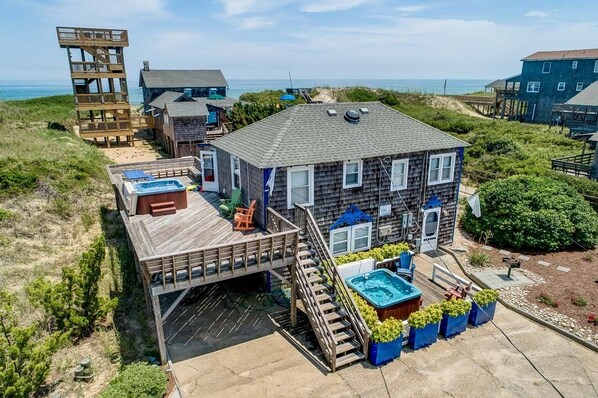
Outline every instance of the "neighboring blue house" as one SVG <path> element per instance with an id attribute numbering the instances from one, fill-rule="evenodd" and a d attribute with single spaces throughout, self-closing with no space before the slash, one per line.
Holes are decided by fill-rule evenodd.
<path id="1" fill-rule="evenodd" d="M 175 92 L 184 93 L 189 97 L 210 97 L 218 96 L 225 97 L 228 84 L 221 70 L 151 70 L 148 61 L 144 61 L 139 77 L 139 85 L 142 89 L 144 109 L 147 113 L 150 107 L 150 103 L 166 92 Z"/>
<path id="2" fill-rule="evenodd" d="M 521 109 L 520 120 L 527 122 L 545 123 L 549 124 L 554 123 L 553 108 L 554 104 L 563 104 L 594 82 L 598 80 L 598 49 L 583 49 L 579 50 L 551 51 L 540 51 L 523 58 L 523 62 L 520 81 L 519 100 L 522 104 Z"/>

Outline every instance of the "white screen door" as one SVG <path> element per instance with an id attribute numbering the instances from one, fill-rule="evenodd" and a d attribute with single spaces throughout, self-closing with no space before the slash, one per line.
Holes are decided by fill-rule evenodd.
<path id="1" fill-rule="evenodd" d="M 201 174 L 203 191 L 217 192 L 219 188 L 218 181 L 217 165 L 217 161 L 216 152 L 210 151 L 200 151 L 200 158 L 202 167 Z"/>
<path id="2" fill-rule="evenodd" d="M 440 216 L 441 208 L 437 208 L 429 209 L 424 211 L 423 224 L 422 240 L 422 244 L 420 250 L 422 252 L 427 252 L 432 251 L 437 249 L 438 243 L 438 235 Z"/>

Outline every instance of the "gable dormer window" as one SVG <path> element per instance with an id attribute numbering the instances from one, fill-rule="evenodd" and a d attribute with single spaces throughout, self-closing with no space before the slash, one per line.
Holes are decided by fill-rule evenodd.
<path id="1" fill-rule="evenodd" d="M 192 89 L 190 88 L 185 88 L 184 91 L 184 96 L 188 98 L 191 98 L 192 96 Z"/>
<path id="2" fill-rule="evenodd" d="M 353 188 L 362 186 L 362 176 L 363 160 L 349 160 L 344 162 L 343 171 L 343 189 Z"/>
<path id="3" fill-rule="evenodd" d="M 551 67 L 551 62 L 544 62 L 543 64 L 542 73 L 547 74 L 545 73 L 550 73 Z"/>

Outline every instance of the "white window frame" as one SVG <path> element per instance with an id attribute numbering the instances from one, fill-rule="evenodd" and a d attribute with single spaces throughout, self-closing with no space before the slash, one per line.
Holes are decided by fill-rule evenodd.
<path id="1" fill-rule="evenodd" d="M 391 176 L 390 191 L 392 192 L 402 190 L 407 188 L 408 177 L 409 167 L 409 158 L 405 159 L 398 159 L 392 161 L 391 170 Z M 395 179 L 395 166 L 399 164 L 404 164 L 404 171 L 402 184 L 398 185 L 394 183 Z"/>
<path id="2" fill-rule="evenodd" d="M 596 60 L 594 66 L 594 71 L 592 72 L 597 73 L 598 73 L 598 60 Z"/>
<path id="3" fill-rule="evenodd" d="M 542 68 L 542 72 L 543 74 L 547 74 L 550 73 L 551 69 L 551 62 L 544 62 Z M 546 68 L 546 66 L 548 66 L 547 70 L 545 70 Z"/>
<path id="4" fill-rule="evenodd" d="M 577 69 L 578 63 L 578 61 L 573 61 L 572 64 L 572 69 Z"/>
<path id="5" fill-rule="evenodd" d="M 299 203 L 306 206 L 313 206 L 314 202 L 314 165 L 306 165 L 308 166 L 303 166 L 287 167 L 287 208 L 290 209 L 294 208 L 294 203 L 291 202 L 291 174 L 294 172 L 304 171 L 308 170 L 308 191 L 309 199 L 307 203 Z"/>
<path id="6" fill-rule="evenodd" d="M 231 174 L 231 186 L 232 190 L 236 189 L 241 188 L 241 167 L 240 158 L 236 156 L 231 154 L 230 156 Z M 238 162 L 238 174 L 239 186 L 237 187 L 234 182 L 235 180 L 235 174 L 237 174 L 235 171 L 235 163 Z"/>
<path id="7" fill-rule="evenodd" d="M 349 253 L 368 250 L 371 248 L 372 236 L 372 222 L 357 224 L 356 225 L 339 228 L 330 231 L 329 238 L 329 246 L 331 253 L 335 256 L 341 255 Z M 342 252 L 334 252 L 334 244 L 339 242 L 335 242 L 334 238 L 336 234 L 341 232 L 347 232 L 347 250 Z M 367 246 L 356 250 L 355 247 L 355 238 L 356 236 L 355 231 L 366 227 L 368 231 L 367 236 L 368 239 Z"/>
<path id="8" fill-rule="evenodd" d="M 343 189 L 346 189 L 360 187 L 362 186 L 363 160 L 359 159 L 361 160 L 350 160 L 344 161 L 343 168 Z M 354 164 L 352 163 L 357 163 L 358 167 L 358 179 L 357 183 L 352 184 L 348 184 L 347 181 L 347 166 L 350 164 Z"/>
<path id="9" fill-rule="evenodd" d="M 346 227 L 334 229 L 330 231 L 330 239 L 329 245 L 331 253 L 336 256 L 348 253 L 351 251 L 351 226 Z M 334 241 L 335 235 L 343 232 L 347 232 L 346 249 L 345 251 L 341 251 L 337 252 L 334 251 L 334 244 L 339 242 Z"/>
<path id="10" fill-rule="evenodd" d="M 576 86 L 576 90 L 577 92 L 581 92 L 583 89 L 583 84 L 585 83 L 581 82 L 577 82 Z"/>
<path id="11" fill-rule="evenodd" d="M 447 153 L 441 154 L 431 155 L 429 160 L 428 177 L 428 185 L 437 185 L 446 183 L 450 183 L 454 181 L 455 168 L 456 160 L 456 153 Z M 442 175 L 444 159 L 448 157 L 452 158 L 451 159 L 451 164 L 450 175 L 449 179 L 443 179 Z M 432 181 L 432 161 L 437 158 L 439 159 L 438 180 Z"/>
<path id="12" fill-rule="evenodd" d="M 566 82 L 559 82 L 557 85 L 557 91 L 564 91 L 566 86 Z"/>
<path id="13" fill-rule="evenodd" d="M 539 93 L 540 89 L 540 82 L 538 81 L 529 81 L 527 84 L 527 92 L 530 93 Z"/>

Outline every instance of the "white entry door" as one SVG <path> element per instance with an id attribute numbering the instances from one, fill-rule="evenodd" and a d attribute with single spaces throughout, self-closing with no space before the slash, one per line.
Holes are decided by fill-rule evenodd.
<path id="1" fill-rule="evenodd" d="M 219 187 L 218 183 L 217 160 L 216 152 L 210 151 L 200 151 L 200 157 L 202 168 L 201 172 L 202 184 L 203 191 L 218 192 Z"/>
<path id="2" fill-rule="evenodd" d="M 441 207 L 429 209 L 424 211 L 423 223 L 422 242 L 420 250 L 422 253 L 432 251 L 437 249 L 438 243 L 438 236 L 440 216 L 441 212 Z"/>

